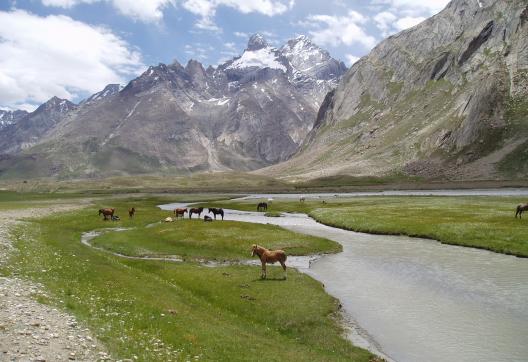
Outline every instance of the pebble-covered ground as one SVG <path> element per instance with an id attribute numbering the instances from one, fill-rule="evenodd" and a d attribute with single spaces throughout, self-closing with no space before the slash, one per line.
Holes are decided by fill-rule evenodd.
<path id="1" fill-rule="evenodd" d="M 105 351 L 103 346 L 91 335 L 90 331 L 78 323 L 74 317 L 48 305 L 39 303 L 38 298 L 46 299 L 46 290 L 41 286 L 16 277 L 0 277 L 0 361 L 66 361 L 70 360 L 85 361 L 93 361 L 112 360 Z M 29 217 L 43 216 L 54 212 L 72 210 L 80 205 L 61 205 L 50 207 L 18 210 L 0 211 L 0 263 L 4 263 L 8 254 L 13 247 L 9 238 L 9 228 L 18 223 L 17 219 Z"/>

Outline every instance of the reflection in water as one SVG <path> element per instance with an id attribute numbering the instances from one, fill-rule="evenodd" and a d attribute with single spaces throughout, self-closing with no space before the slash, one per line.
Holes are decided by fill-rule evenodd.
<path id="1" fill-rule="evenodd" d="M 302 214 L 285 214 L 279 218 L 269 218 L 260 213 L 226 210 L 226 220 L 273 224 L 298 232 L 332 239 L 343 245 L 343 253 L 322 256 L 308 265 L 299 265 L 299 270 L 307 273 L 324 284 L 329 293 L 340 299 L 346 313 L 362 327 L 392 359 L 399 361 L 528 361 L 528 260 L 481 250 L 445 245 L 429 240 L 397 236 L 386 236 L 358 233 L 325 226 Z M 172 210 L 180 204 L 162 205 L 162 209 Z"/>

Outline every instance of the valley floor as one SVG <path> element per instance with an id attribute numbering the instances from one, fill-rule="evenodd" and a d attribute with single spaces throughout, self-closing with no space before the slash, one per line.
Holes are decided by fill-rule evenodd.
<path id="1" fill-rule="evenodd" d="M 264 349 L 268 360 L 344 360 L 367 361 L 376 359 L 369 352 L 353 346 L 343 335 L 338 301 L 325 293 L 322 285 L 306 275 L 290 270 L 285 281 L 281 269 L 268 266 L 268 281 L 259 280 L 260 268 L 255 266 L 236 265 L 211 268 L 201 265 L 197 260 L 240 260 L 248 258 L 250 245 L 273 239 L 276 247 L 285 248 L 290 254 L 306 254 L 339 251 L 341 246 L 328 240 L 294 233 L 277 227 L 226 222 L 207 223 L 197 220 L 182 220 L 167 224 L 155 224 L 169 215 L 155 206 L 166 201 L 201 201 L 201 197 L 145 197 L 93 200 L 90 205 L 80 201 L 57 207 L 51 202 L 32 202 L 28 204 L 42 206 L 42 212 L 31 211 L 20 202 L 0 203 L 7 218 L 25 220 L 11 223 L 2 240 L 10 242 L 2 252 L 10 257 L 2 265 L 2 303 L 11 311 L 21 305 L 19 320 L 12 323 L 6 314 L 0 315 L 1 323 L 15 339 L 20 330 L 29 339 L 39 340 L 20 357 L 23 343 L 8 338 L 0 341 L 10 358 L 38 357 L 47 360 L 68 359 L 95 360 L 108 353 L 114 357 L 137 360 L 259 360 Z M 179 263 L 125 259 L 82 245 L 80 241 L 82 233 L 118 226 L 131 229 L 121 233 L 108 233 L 92 241 L 105 249 L 140 255 L 182 255 L 187 261 Z M 97 215 L 97 209 L 106 206 L 116 207 L 123 220 L 119 222 L 103 222 Z M 139 211 L 133 220 L 123 216 L 131 205 Z M 13 285 L 22 290 L 12 296 Z M 58 343 L 58 349 L 46 349 Z"/>
<path id="2" fill-rule="evenodd" d="M 300 212 L 308 214 L 317 221 L 327 225 L 344 229 L 375 234 L 406 235 L 437 240 L 443 243 L 485 249 L 500 253 L 528 257 L 528 242 L 526 238 L 528 231 L 528 220 L 515 218 L 515 207 L 524 200 L 518 197 L 472 196 L 459 196 L 455 197 L 439 196 L 434 197 L 428 196 L 368 196 L 370 197 L 338 198 L 321 199 L 309 200 L 302 204 L 297 200 L 275 200 L 269 210 L 275 212 Z M 235 201 L 216 202 L 214 206 L 251 211 L 255 211 L 255 201 Z"/>

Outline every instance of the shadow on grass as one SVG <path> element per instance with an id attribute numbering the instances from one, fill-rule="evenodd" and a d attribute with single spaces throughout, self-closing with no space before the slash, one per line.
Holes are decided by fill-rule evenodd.
<path id="1" fill-rule="evenodd" d="M 284 281 L 288 280 L 284 277 L 280 277 L 282 278 L 271 278 L 261 279 L 263 278 L 254 279 L 253 282 L 271 282 Z"/>

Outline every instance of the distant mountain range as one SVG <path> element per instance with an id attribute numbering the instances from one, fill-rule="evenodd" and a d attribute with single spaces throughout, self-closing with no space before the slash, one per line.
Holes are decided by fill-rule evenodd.
<path id="1" fill-rule="evenodd" d="M 154 66 L 124 87 L 111 85 L 77 105 L 54 97 L 30 114 L 19 111 L 0 113 L 0 177 L 58 176 L 63 177 L 90 177 L 147 173 L 185 174 L 190 172 L 233 170 L 248 171 L 286 179 L 309 179 L 339 175 L 393 177 L 418 177 L 447 180 L 517 179 L 528 176 L 528 4 L 526 0 L 452 0 L 443 11 L 418 25 L 387 38 L 349 69 L 302 35 L 279 48 L 271 47 L 261 35 L 252 36 L 243 54 L 218 66 L 205 69 L 199 62 L 190 60 L 185 67 L 177 63 Z"/>
<path id="2" fill-rule="evenodd" d="M 309 134 L 297 154 L 286 162 L 257 172 L 295 179 L 327 177 L 335 175 L 370 176 L 417 176 L 429 179 L 466 180 L 479 179 L 512 179 L 526 177 L 528 173 L 528 2 L 524 0 L 452 0 L 443 11 L 418 25 L 386 39 L 360 60 L 344 75 L 337 89 L 327 96 L 318 114 L 314 128 Z"/>
<path id="3" fill-rule="evenodd" d="M 65 100 L 54 97 L 31 113 L 20 111 L 0 113 L 0 178 L 46 176 L 71 177 L 90 177 L 147 173 L 169 173 L 178 174 L 199 171 L 252 170 L 287 160 L 295 152 L 313 126 L 315 117 L 326 94 L 336 86 L 347 68 L 304 36 L 293 39 L 278 49 L 273 47 L 259 34 L 251 37 L 243 54 L 218 66 L 205 69 L 199 61 L 191 60 L 184 67 L 177 62 L 149 67 L 144 73 L 124 87 L 112 83 L 77 105 Z"/>

